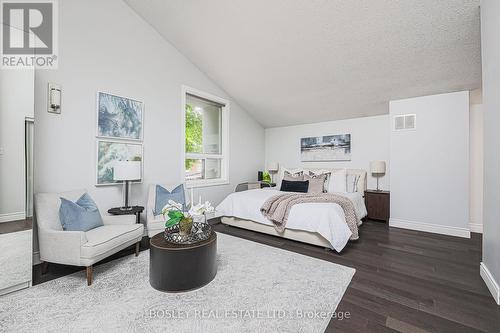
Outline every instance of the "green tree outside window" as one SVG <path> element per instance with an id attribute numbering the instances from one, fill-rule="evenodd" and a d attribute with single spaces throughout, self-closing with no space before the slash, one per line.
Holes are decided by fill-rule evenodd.
<path id="1" fill-rule="evenodd" d="M 192 105 L 186 103 L 185 108 L 185 151 L 191 153 L 202 153 L 203 151 L 202 146 L 203 142 L 202 135 L 202 116 L 201 112 L 195 111 Z M 185 159 L 185 166 L 186 170 L 190 169 L 195 162 L 194 160 Z"/>

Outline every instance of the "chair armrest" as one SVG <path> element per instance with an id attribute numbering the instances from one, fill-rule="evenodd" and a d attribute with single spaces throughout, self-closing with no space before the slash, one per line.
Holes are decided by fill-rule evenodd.
<path id="1" fill-rule="evenodd" d="M 80 231 L 68 231 L 44 229 L 39 230 L 40 254 L 41 260 L 56 263 L 80 266 L 81 246 L 88 242 L 84 232 Z"/>
<path id="2" fill-rule="evenodd" d="M 102 217 L 104 226 L 105 225 L 128 225 L 135 224 L 136 222 L 136 215 L 105 215 L 103 216 Z"/>

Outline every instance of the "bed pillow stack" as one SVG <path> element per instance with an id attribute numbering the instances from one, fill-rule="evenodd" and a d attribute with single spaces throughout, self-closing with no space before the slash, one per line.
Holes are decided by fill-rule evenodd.
<path id="1" fill-rule="evenodd" d="M 308 181 L 308 188 L 307 193 L 353 193 L 358 191 L 358 183 L 360 179 L 360 175 L 347 174 L 347 169 L 304 169 L 300 168 L 294 169 L 286 169 L 284 168 L 280 170 L 282 181 L 279 185 L 281 189 L 284 181 L 292 182 L 299 181 Z M 285 189 L 287 189 L 290 184 L 286 184 Z"/>
<path id="2" fill-rule="evenodd" d="M 308 170 L 309 175 L 317 177 L 323 174 L 326 178 L 324 184 L 324 192 L 332 193 L 335 192 L 347 192 L 347 173 L 346 169 L 333 170 L 329 170 L 323 169 L 325 170 Z"/>

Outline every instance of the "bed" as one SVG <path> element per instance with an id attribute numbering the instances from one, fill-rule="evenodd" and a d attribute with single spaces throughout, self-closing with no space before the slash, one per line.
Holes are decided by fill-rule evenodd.
<path id="1" fill-rule="evenodd" d="M 281 237 L 328 248 L 333 249 L 339 252 L 346 246 L 352 233 L 346 224 L 344 211 L 337 203 L 303 203 L 296 205 L 291 209 L 287 224 L 284 232 L 278 232 L 270 221 L 261 214 L 260 207 L 270 197 L 284 192 L 277 191 L 283 174 L 280 172 L 276 188 L 253 189 L 246 191 L 232 193 L 219 204 L 216 210 L 222 215 L 221 220 L 223 224 Z M 359 175 L 357 191 L 350 193 L 337 193 L 348 198 L 353 202 L 358 220 L 358 225 L 361 225 L 361 219 L 365 217 L 367 213 L 363 197 L 366 186 L 366 171 L 358 169 L 347 169 L 347 175 Z M 303 169 L 306 171 L 315 169 Z"/>

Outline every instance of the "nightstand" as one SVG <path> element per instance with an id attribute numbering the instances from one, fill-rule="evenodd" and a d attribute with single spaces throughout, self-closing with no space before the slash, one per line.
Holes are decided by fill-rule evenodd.
<path id="1" fill-rule="evenodd" d="M 365 204 L 368 212 L 367 219 L 382 220 L 388 223 L 390 215 L 390 191 L 365 190 Z"/>
<path id="2" fill-rule="evenodd" d="M 114 215 L 136 215 L 136 223 L 140 223 L 140 214 L 144 211 L 144 207 L 140 206 L 132 206 L 131 209 L 127 210 L 122 210 L 122 209 L 118 207 L 116 208 L 112 208 L 108 210 L 108 213 Z"/>

